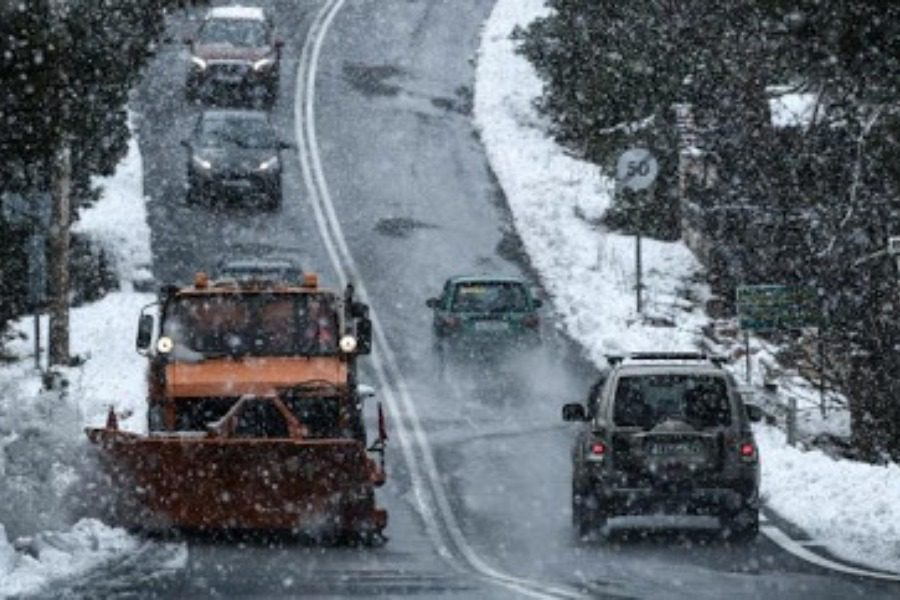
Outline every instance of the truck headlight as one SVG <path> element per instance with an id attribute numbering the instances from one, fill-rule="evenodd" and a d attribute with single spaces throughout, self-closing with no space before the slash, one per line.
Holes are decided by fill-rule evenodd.
<path id="1" fill-rule="evenodd" d="M 174 347 L 174 342 L 170 337 L 164 336 L 160 337 L 157 343 L 157 351 L 161 354 L 167 354 L 171 352 Z"/>
<path id="2" fill-rule="evenodd" d="M 194 164 L 203 170 L 209 171 L 212 167 L 212 163 L 209 161 L 197 155 L 193 155 L 192 158 Z"/>
<path id="3" fill-rule="evenodd" d="M 357 341 L 355 337 L 351 335 L 344 335 L 339 342 L 339 346 L 342 352 L 349 354 L 355 351 L 357 347 Z"/>
<path id="4" fill-rule="evenodd" d="M 272 55 L 264 58 L 260 59 L 253 63 L 252 67 L 254 71 L 258 71 L 257 72 L 265 70 L 271 67 L 275 64 L 275 59 Z"/>
<path id="5" fill-rule="evenodd" d="M 277 156 L 276 156 L 264 161 L 259 165 L 258 169 L 261 171 L 269 171 L 277 169 L 279 166 L 279 160 Z"/>

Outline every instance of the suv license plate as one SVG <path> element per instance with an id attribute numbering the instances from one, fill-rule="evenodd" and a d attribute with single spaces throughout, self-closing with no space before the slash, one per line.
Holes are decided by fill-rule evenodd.
<path id="1" fill-rule="evenodd" d="M 481 331 L 492 332 L 505 331 L 508 329 L 508 325 L 506 322 L 498 321 L 481 321 L 475 323 L 475 331 Z"/>
<path id="2" fill-rule="evenodd" d="M 703 445 L 699 442 L 667 442 L 665 443 L 652 443 L 648 445 L 647 451 L 649 455 L 654 456 L 693 455 L 698 455 L 703 453 Z"/>

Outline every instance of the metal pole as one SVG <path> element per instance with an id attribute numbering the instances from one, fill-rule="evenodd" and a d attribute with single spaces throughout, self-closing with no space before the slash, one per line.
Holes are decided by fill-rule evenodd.
<path id="1" fill-rule="evenodd" d="M 635 236 L 636 247 L 635 248 L 636 274 L 636 309 L 638 314 L 642 314 L 642 267 L 641 244 L 641 235 L 639 231 Z"/>
<path id="2" fill-rule="evenodd" d="M 819 395 L 820 413 L 824 419 L 827 415 L 827 411 L 825 393 L 825 388 L 826 384 L 825 379 L 825 356 L 822 330 L 820 327 L 818 334 L 818 356 L 820 376 L 819 379 Z"/>
<path id="3" fill-rule="evenodd" d="M 791 395 L 788 399 L 787 432 L 787 441 L 790 446 L 796 446 L 797 430 L 797 398 Z"/>
<path id="4" fill-rule="evenodd" d="M 744 333 L 745 353 L 745 371 L 746 383 L 751 384 L 751 363 L 750 346 L 750 342 L 749 331 L 745 329 Z"/>
<path id="5" fill-rule="evenodd" d="M 35 306 L 34 321 L 34 356 L 35 368 L 41 372 L 40 349 L 40 338 L 41 334 L 40 319 L 40 312 L 37 306 Z"/>

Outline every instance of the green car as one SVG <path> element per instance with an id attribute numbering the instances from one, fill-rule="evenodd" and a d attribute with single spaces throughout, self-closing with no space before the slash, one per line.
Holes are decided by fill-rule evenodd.
<path id="1" fill-rule="evenodd" d="M 457 276 L 447 279 L 440 297 L 427 299 L 426 305 L 434 310 L 433 331 L 437 342 L 462 342 L 519 341 L 537 343 L 540 339 L 540 317 L 537 312 L 542 303 L 540 299 L 535 298 L 528 283 L 521 278 L 508 276 Z"/>

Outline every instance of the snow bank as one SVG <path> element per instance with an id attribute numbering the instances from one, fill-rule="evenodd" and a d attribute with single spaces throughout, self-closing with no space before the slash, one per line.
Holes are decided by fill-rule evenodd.
<path id="1" fill-rule="evenodd" d="M 144 362 L 133 348 L 136 321 L 141 307 L 155 299 L 153 295 L 133 292 L 133 282 L 150 278 L 151 250 L 142 185 L 142 164 L 136 138 L 132 137 L 127 154 L 111 177 L 94 180 L 102 189 L 101 199 L 84 213 L 74 229 L 100 242 L 115 260 L 122 288 L 94 303 L 72 309 L 70 316 L 71 353 L 85 360 L 80 366 L 58 370 L 68 383 L 60 390 L 42 391 L 40 374 L 33 368 L 32 317 L 23 318 L 11 328 L 19 335 L 6 347 L 23 360 L 0 367 L 0 531 L 0 597 L 31 593 L 56 579 L 67 578 L 134 549 L 136 541 L 121 530 L 110 528 L 95 520 L 83 519 L 67 531 L 64 524 L 72 522 L 73 498 L 80 495 L 78 469 L 83 467 L 86 442 L 82 428 L 104 424 L 108 407 L 115 406 L 124 428 L 141 432 L 146 431 L 146 409 L 144 399 Z M 42 348 L 47 349 L 48 322 L 44 316 Z M 14 532 L 20 536 L 12 545 L 8 538 Z"/>
<path id="2" fill-rule="evenodd" d="M 699 266 L 684 244 L 647 242 L 644 247 L 649 312 L 676 321 L 672 328 L 651 327 L 636 318 L 633 308 L 633 239 L 590 225 L 611 204 L 612 184 L 596 166 L 572 158 L 547 136 L 547 126 L 532 104 L 543 88 L 529 62 L 514 53 L 514 43 L 508 38 L 515 25 L 524 26 L 548 11 L 542 0 L 499 0 L 484 28 L 476 73 L 475 118 L 491 164 L 505 192 L 518 231 L 532 261 L 539 272 L 567 332 L 582 343 L 597 364 L 605 364 L 603 353 L 644 349 L 684 349 L 694 347 L 705 318 L 676 292 Z M 786 446 L 784 435 L 768 427 L 758 431 L 763 466 L 762 491 L 767 505 L 803 529 L 838 556 L 900 572 L 900 470 L 896 465 L 881 467 L 831 459 L 819 452 L 806 452 Z M 808 103 L 782 98 L 795 117 L 807 110 Z M 814 400 L 791 387 L 791 393 L 800 396 L 810 419 Z"/>
<path id="3" fill-rule="evenodd" d="M 132 290 L 131 282 L 150 279 L 149 266 L 152 262 L 150 246 L 150 234 L 143 191 L 143 166 L 136 135 L 129 140 L 127 154 L 111 177 L 95 177 L 92 182 L 103 189 L 101 198 L 95 205 L 82 212 L 72 230 L 88 235 L 101 244 L 110 256 L 115 257 L 117 268 L 124 291 Z"/>
<path id="4" fill-rule="evenodd" d="M 49 581 L 66 579 L 109 561 L 125 553 L 133 552 L 140 543 L 122 529 L 108 527 L 95 519 L 83 519 L 66 532 L 43 532 L 31 538 L 17 540 L 16 546 L 21 549 L 17 552 L 6 538 L 5 532 L 0 524 L 0 598 L 33 594 L 45 586 Z"/>
<path id="5" fill-rule="evenodd" d="M 775 428 L 762 426 L 757 428 L 756 435 L 762 459 L 761 491 L 765 504 L 791 522 L 800 524 L 813 541 L 827 547 L 837 555 L 860 564 L 868 564 L 890 571 L 900 571 L 900 469 L 897 465 L 875 466 L 847 460 L 836 460 L 817 450 L 805 451 L 787 445 L 784 433 Z"/>

